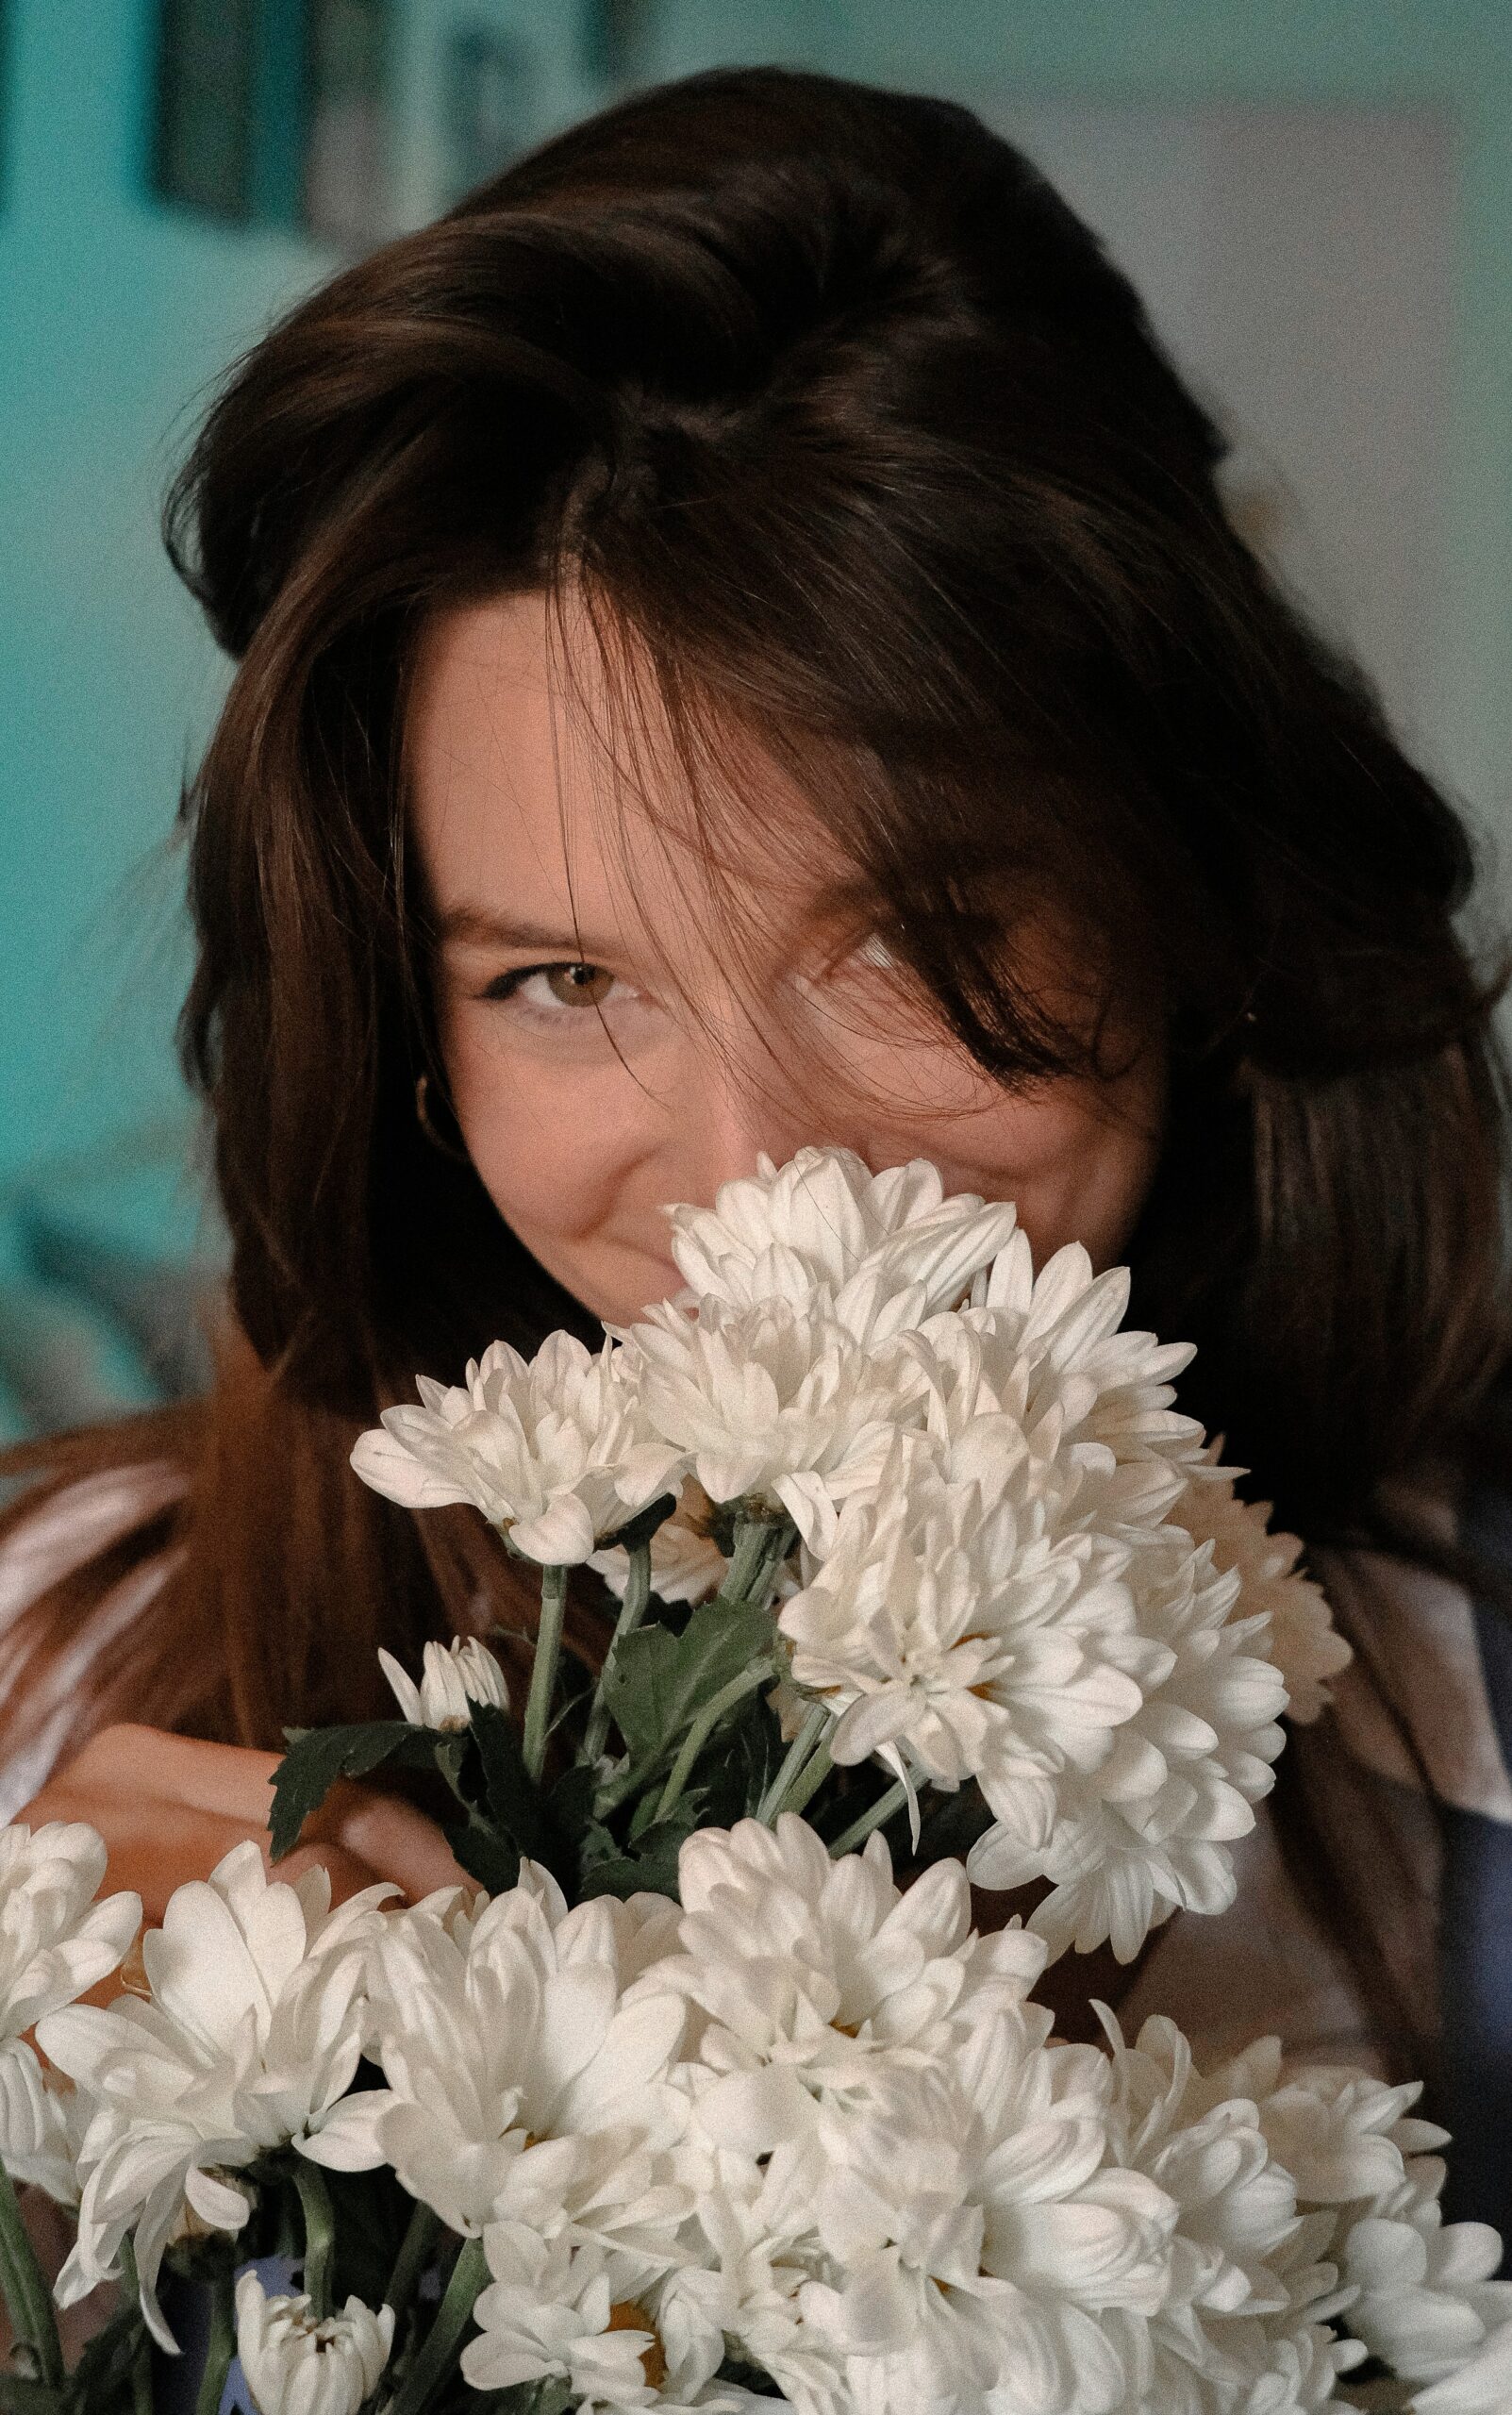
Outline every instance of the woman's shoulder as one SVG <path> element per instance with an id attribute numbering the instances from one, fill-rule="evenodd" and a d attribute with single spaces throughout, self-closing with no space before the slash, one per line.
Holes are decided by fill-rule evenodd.
<path id="1" fill-rule="evenodd" d="M 8 1672 L 0 1686 L 0 1707 L 8 1706 L 19 1676 L 28 1691 L 27 1613 L 56 1588 L 76 1579 L 80 1598 L 71 1608 L 67 1641 L 42 1661 L 22 1742 L 0 1762 L 0 1823 L 14 1819 L 41 1788 L 67 1741 L 76 1716 L 76 1694 L 91 1664 L 121 1638 L 157 1594 L 171 1568 L 177 1547 L 158 1535 L 138 1552 L 120 1549 L 160 1521 L 189 1491 L 189 1477 L 183 1464 L 166 1457 L 146 1457 L 96 1467 L 36 1486 L 8 1502 L 0 1530 L 0 1664 Z"/>
<path id="2" fill-rule="evenodd" d="M 135 1530 L 150 1523 L 183 1497 L 189 1486 L 185 1469 L 168 1457 L 148 1457 L 98 1468 L 31 1487 L 8 1502 L 0 1524 L 0 1624 L 19 1614 L 37 1595 L 82 1568 Z"/>
<path id="3" fill-rule="evenodd" d="M 1512 1824 L 1512 1769 L 1504 1741 L 1512 1705 L 1493 1700 L 1493 1671 L 1483 1647 L 1486 1614 L 1465 1585 L 1433 1569 L 1382 1552 L 1336 1550 L 1317 1555 L 1314 1569 L 1355 1652 L 1352 1664 L 1332 1681 L 1335 1731 L 1352 1755 L 1373 1772 L 1419 1790 L 1428 1789 L 1449 1806 Z M 1446 1543 L 1464 1542 L 1473 1503 L 1419 1491 L 1404 1505 Z"/>

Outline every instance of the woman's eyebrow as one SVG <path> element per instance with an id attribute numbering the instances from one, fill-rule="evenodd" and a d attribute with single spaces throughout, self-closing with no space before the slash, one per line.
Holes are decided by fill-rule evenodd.
<path id="1" fill-rule="evenodd" d="M 557 927 L 464 902 L 451 908 L 438 920 L 437 935 L 441 944 L 590 948 L 611 949 L 620 942 L 579 932 L 565 931 Z"/>

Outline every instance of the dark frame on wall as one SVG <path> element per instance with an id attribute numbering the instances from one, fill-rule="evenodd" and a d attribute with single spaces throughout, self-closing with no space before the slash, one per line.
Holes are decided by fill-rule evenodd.
<path id="1" fill-rule="evenodd" d="M 393 0 L 158 0 L 147 185 L 154 199 L 226 222 L 305 234 L 341 249 L 361 249 L 386 232 L 390 141 L 389 74 Z"/>

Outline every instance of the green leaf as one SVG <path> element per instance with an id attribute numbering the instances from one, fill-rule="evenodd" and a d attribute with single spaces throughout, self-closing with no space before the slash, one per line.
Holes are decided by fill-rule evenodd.
<path id="1" fill-rule="evenodd" d="M 774 1627 L 771 1613 L 744 1604 L 729 1605 L 718 1596 L 695 1608 L 681 1634 L 673 1635 L 662 1623 L 643 1626 L 618 1643 L 604 1683 L 610 1711 L 636 1765 L 652 1766 L 677 1747 L 700 1707 L 721 1688 L 773 1650 Z"/>
<path id="2" fill-rule="evenodd" d="M 591 1813 L 597 1780 L 595 1771 L 588 1766 L 574 1765 L 562 1774 L 553 1786 L 546 1801 L 552 1826 L 572 1848 L 574 1864 L 581 1854 L 583 1840 Z"/>
<path id="3" fill-rule="evenodd" d="M 0 2373 L 0 2409 L 7 2415 L 68 2415 L 77 2403 L 71 2396 L 66 2386 L 57 2389 L 42 2381 L 12 2373 Z"/>
<path id="4" fill-rule="evenodd" d="M 472 1710 L 471 1730 L 480 1762 L 485 1789 L 484 1807 L 492 1822 L 523 1855 L 551 1863 L 551 1835 L 547 1812 L 540 1790 L 524 1768 L 520 1732 L 507 1713 L 491 1704 L 474 1704 Z"/>
<path id="5" fill-rule="evenodd" d="M 510 1840 L 499 1835 L 486 1819 L 474 1816 L 465 1823 L 447 1825 L 443 1832 L 456 1859 L 490 1895 L 506 1892 L 517 1884 L 522 1856 Z"/>
<path id="6" fill-rule="evenodd" d="M 445 1740 L 434 1732 L 396 1719 L 318 1729 L 285 1728 L 289 1747 L 273 1778 L 274 1801 L 269 1823 L 274 1862 L 292 1850 L 305 1825 L 339 1779 L 361 1777 L 389 1760 L 399 1759 L 410 1766 L 435 1766 L 437 1746 Z"/>
<path id="7" fill-rule="evenodd" d="M 451 2415 L 451 2410 L 490 2409 L 496 2415 L 567 2415 L 573 2402 L 570 2386 L 563 2381 L 549 2380 L 540 2382 L 526 2382 L 491 2390 L 480 2390 L 463 2384 L 457 2385 L 440 2403 L 441 2415 Z"/>
<path id="8" fill-rule="evenodd" d="M 735 2384 L 759 2396 L 780 2397 L 772 2376 L 766 2370 L 740 2358 L 737 2354 L 726 2354 L 714 2381 Z"/>
<path id="9" fill-rule="evenodd" d="M 585 1863 L 579 1885 L 580 1900 L 606 1894 L 624 1899 L 639 1891 L 657 1892 L 678 1901 L 678 1856 L 681 1845 L 700 1822 L 700 1796 L 690 1789 L 682 1795 L 666 1820 L 652 1820 L 627 1849 L 618 1848 L 608 1831 L 596 1823 L 592 1834 L 607 1847 L 598 1858 Z"/>
<path id="10" fill-rule="evenodd" d="M 386 2166 L 368 2173 L 345 2174 L 327 2170 L 324 2174 L 335 2219 L 335 2244 L 332 2282 L 332 2302 L 341 2306 L 353 2293 L 373 2307 L 380 2304 L 414 2204 Z M 298 2247 L 291 2252 L 303 2252 L 303 2226 L 300 2223 Z M 239 2262 L 247 2251 L 239 2244 Z M 285 2191 L 285 2203 L 293 2191 Z"/>
<path id="11" fill-rule="evenodd" d="M 82 2415 L 105 2415 L 105 2410 L 129 2409 L 132 2404 L 131 2384 L 134 2367 L 147 2355 L 145 2328 L 136 2305 L 122 2309 L 85 2344 L 68 2384 L 68 2404 Z"/>
<path id="12" fill-rule="evenodd" d="M 756 1811 L 785 1754 L 779 1722 L 760 1690 L 756 1691 L 715 1733 L 717 1749 L 701 1757 L 698 1774 L 706 1791 L 700 1824 L 728 1827 Z"/>
<path id="13" fill-rule="evenodd" d="M 596 1777 L 590 1769 L 569 1767 L 545 1796 L 524 1768 L 521 1738 L 509 1715 L 492 1705 L 474 1705 L 471 1731 L 476 1777 L 462 1788 L 474 1808 L 465 1825 L 446 1831 L 457 1859 L 492 1894 L 517 1884 L 520 1858 L 526 1856 L 542 1863 L 570 1892 L 575 1885 L 584 1832 L 590 1811 Z"/>

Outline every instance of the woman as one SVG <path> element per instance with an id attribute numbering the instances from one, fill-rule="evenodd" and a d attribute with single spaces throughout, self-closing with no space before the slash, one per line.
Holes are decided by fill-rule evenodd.
<path id="1" fill-rule="evenodd" d="M 1332 1716 L 1288 1753 L 1225 1919 L 1171 1921 L 1133 1975 L 1129 2009 L 1167 2008 L 1205 2040 L 1265 2030 L 1421 2072 L 1435 2056 L 1435 1802 L 1512 1819 L 1465 1582 L 1494 1587 L 1457 1525 L 1505 1452 L 1492 1391 L 1509 1346 L 1502 1229 L 1504 1072 L 1488 1019 L 1499 990 L 1455 934 L 1471 862 L 1456 814 L 1397 746 L 1363 677 L 1311 632 L 1227 523 L 1214 481 L 1224 441 L 1164 358 L 1130 286 L 1030 165 L 955 106 L 769 70 L 715 74 L 640 95 L 556 141 L 429 226 L 338 276 L 250 352 L 213 409 L 168 508 L 172 556 L 239 669 L 185 812 L 200 957 L 182 1027 L 234 1244 L 232 1319 L 208 1400 L 22 1454 L 46 1478 L 10 1510 L 0 1563 L 8 1632 L 8 1816 L 90 1818 L 149 1907 L 261 1824 L 282 1726 L 383 1713 L 375 1649 L 529 1618 L 501 1547 L 462 1509 L 409 1516 L 363 1489 L 347 1466 L 353 1439 L 423 1371 L 447 1379 L 494 1334 L 529 1352 L 557 1325 L 590 1339 L 676 1286 L 660 1210 L 812 1141 L 846 1142 L 876 1168 L 928 1155 L 955 1187 L 1016 1200 L 1038 1255 L 1073 1238 L 1135 1270 L 1135 1322 L 1200 1346 L 1183 1394 L 1337 1585 L 1359 1657 Z M 453 1873 L 441 1837 L 413 1803 L 351 1787 L 310 1844 L 346 1890 L 382 1874 L 417 1891 Z M 586 1571 L 572 1596 L 581 1650 L 602 1641 L 605 1594 Z"/>

